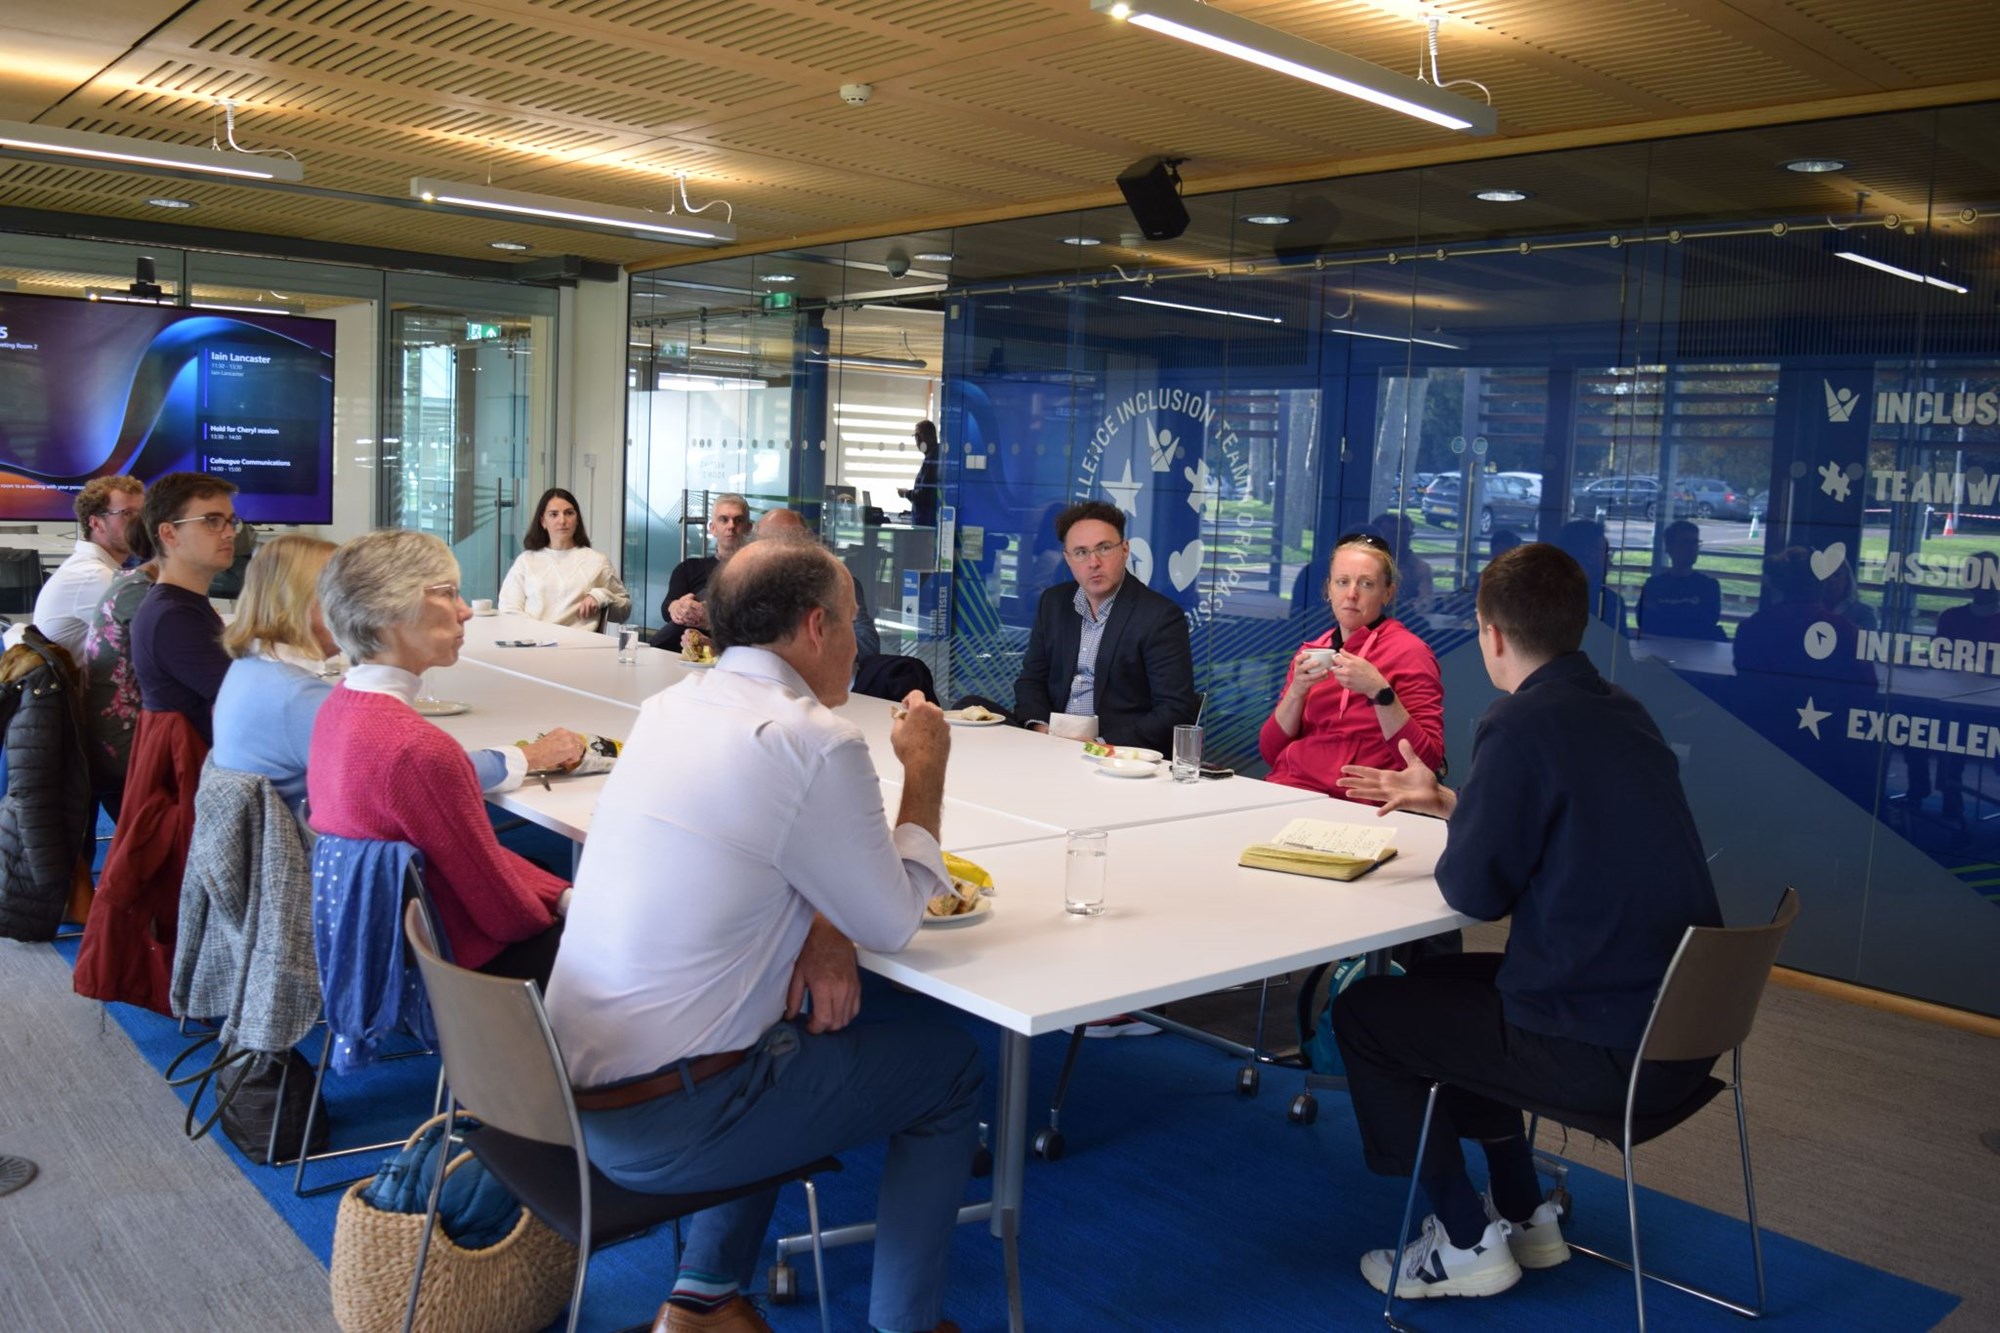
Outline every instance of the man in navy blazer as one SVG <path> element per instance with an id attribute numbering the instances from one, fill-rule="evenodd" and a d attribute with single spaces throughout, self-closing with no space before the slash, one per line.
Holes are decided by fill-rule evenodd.
<path id="1" fill-rule="evenodd" d="M 1197 713 L 1188 625 L 1180 607 L 1125 574 L 1130 550 L 1124 534 L 1125 515 L 1119 508 L 1098 500 L 1072 505 L 1056 517 L 1056 532 L 1073 579 L 1050 588 L 1042 596 L 1014 694 L 1016 721 L 1043 731 L 1052 713 L 1095 714 L 1100 737 L 1113 743 L 1170 751 L 1174 726 L 1195 722 Z"/>

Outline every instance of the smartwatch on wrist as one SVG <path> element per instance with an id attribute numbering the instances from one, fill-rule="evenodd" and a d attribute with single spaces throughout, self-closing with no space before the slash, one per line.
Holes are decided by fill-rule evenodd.
<path id="1" fill-rule="evenodd" d="M 1385 684 L 1383 688 L 1373 696 L 1373 704 L 1378 707 L 1387 707 L 1395 704 L 1397 697 L 1393 687 Z"/>

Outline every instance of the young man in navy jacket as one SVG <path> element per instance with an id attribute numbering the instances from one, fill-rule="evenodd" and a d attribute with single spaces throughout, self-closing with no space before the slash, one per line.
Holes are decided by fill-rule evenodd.
<path id="1" fill-rule="evenodd" d="M 1474 1093 L 1454 1083 L 1598 1113 L 1622 1112 L 1630 1070 L 1659 985 L 1687 926 L 1721 925 L 1715 893 L 1672 751 L 1639 701 L 1600 675 L 1579 647 L 1589 616 L 1589 580 L 1573 558 L 1555 546 L 1535 542 L 1501 555 L 1483 572 L 1476 602 L 1480 647 L 1490 679 L 1505 693 L 1479 722 L 1467 777 L 1458 792 L 1442 786 L 1405 746 L 1403 771 L 1348 767 L 1340 785 L 1351 795 L 1450 820 L 1436 881 L 1450 906 L 1480 920 L 1514 919 L 1505 952 L 1422 959 L 1406 977 L 1364 977 L 1338 998 L 1333 1016 L 1368 1166 L 1382 1175 L 1417 1174 L 1434 1212 L 1398 1261 L 1385 1249 L 1362 1257 L 1362 1275 L 1380 1291 L 1395 1274 L 1399 1296 L 1491 1295 L 1515 1285 L 1523 1268 L 1553 1267 L 1568 1258 L 1555 1205 L 1542 1199 L 1518 1104 Z M 1639 1082 L 1638 1113 L 1664 1110 L 1684 1099 L 1707 1073 L 1706 1061 L 1652 1066 Z M 1463 1137 L 1481 1140 L 1489 1167 L 1490 1194 L 1473 1190 L 1458 1142 Z M 1430 1083 L 1444 1080 L 1422 1162 L 1416 1148 Z"/>

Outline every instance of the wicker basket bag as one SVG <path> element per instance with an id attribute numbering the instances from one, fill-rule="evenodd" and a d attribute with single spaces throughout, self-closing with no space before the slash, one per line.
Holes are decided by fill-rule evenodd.
<path id="1" fill-rule="evenodd" d="M 578 1257 L 577 1250 L 524 1208 L 513 1230 L 497 1244 L 476 1251 L 459 1247 L 435 1221 L 414 1328 L 422 1333 L 536 1333 L 550 1324 L 568 1301 Z M 401 1328 L 425 1215 L 380 1211 L 360 1197 L 368 1181 L 350 1187 L 339 1206 L 330 1272 L 333 1313 L 343 1333 L 397 1333 Z M 472 1158 L 462 1153 L 445 1167 L 447 1175 Z M 411 1137 L 419 1137 L 433 1120 Z"/>

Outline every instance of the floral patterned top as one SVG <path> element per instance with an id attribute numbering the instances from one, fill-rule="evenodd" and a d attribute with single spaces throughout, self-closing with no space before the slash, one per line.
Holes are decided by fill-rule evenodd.
<path id="1" fill-rule="evenodd" d="M 85 694 L 86 749 L 90 759 L 93 790 L 101 793 L 122 791 L 142 702 L 130 650 L 129 625 L 139 605 L 153 585 L 156 571 L 145 566 L 118 575 L 93 611 L 82 647 Z"/>

